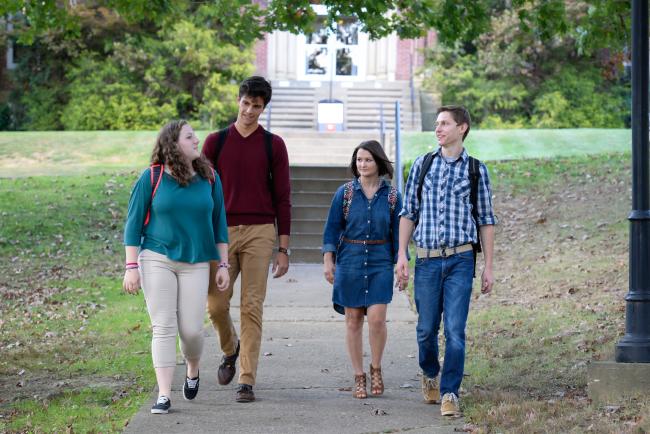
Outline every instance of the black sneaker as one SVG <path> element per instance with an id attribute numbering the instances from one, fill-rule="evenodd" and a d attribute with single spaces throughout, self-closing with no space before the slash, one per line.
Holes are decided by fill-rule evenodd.
<path id="1" fill-rule="evenodd" d="M 242 403 L 255 401 L 255 397 L 252 386 L 247 384 L 240 384 L 237 390 L 236 395 L 236 401 Z"/>
<path id="2" fill-rule="evenodd" d="M 186 376 L 186 378 L 183 387 L 183 396 L 185 400 L 193 400 L 197 395 L 199 388 L 199 375 L 196 376 L 198 377 L 191 379 Z"/>
<path id="3" fill-rule="evenodd" d="M 151 409 L 151 413 L 154 414 L 167 414 L 171 405 L 171 402 L 169 398 L 163 395 L 164 396 L 159 396 L 157 401 Z"/>

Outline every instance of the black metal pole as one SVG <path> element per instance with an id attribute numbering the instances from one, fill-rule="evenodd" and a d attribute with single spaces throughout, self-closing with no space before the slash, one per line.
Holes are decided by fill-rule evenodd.
<path id="1" fill-rule="evenodd" d="M 616 346 L 616 361 L 628 363 L 650 363 L 650 169 L 648 92 L 649 88 L 648 0 L 632 0 L 632 211 L 629 217 L 630 222 L 629 261 L 629 291 L 626 297 L 626 333 Z"/>

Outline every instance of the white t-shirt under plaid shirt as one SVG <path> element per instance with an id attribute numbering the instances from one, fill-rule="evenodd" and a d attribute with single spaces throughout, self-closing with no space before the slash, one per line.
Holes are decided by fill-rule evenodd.
<path id="1" fill-rule="evenodd" d="M 418 157 L 411 167 L 406 186 L 402 210 L 399 214 L 417 223 L 413 237 L 417 247 L 428 249 L 438 249 L 444 247 L 454 247 L 477 241 L 477 233 L 472 216 L 472 205 L 470 199 L 469 157 L 465 148 L 456 160 L 446 161 L 439 149 L 423 182 L 422 191 L 422 202 L 418 204 L 417 193 L 417 186 L 425 156 Z M 479 169 L 480 174 L 477 194 L 478 222 L 479 226 L 496 224 L 492 206 L 492 196 L 487 168 L 480 162 Z"/>

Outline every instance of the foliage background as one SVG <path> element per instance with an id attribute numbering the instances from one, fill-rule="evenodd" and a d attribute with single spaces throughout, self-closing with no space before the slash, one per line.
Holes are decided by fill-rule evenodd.
<path id="1" fill-rule="evenodd" d="M 253 42 L 267 32 L 279 29 L 296 33 L 309 31 L 317 17 L 308 0 L 209 0 L 204 2 L 152 0 L 79 0 L 72 2 L 7 0 L 0 5 L 0 15 L 12 18 L 13 31 L 0 28 L 0 43 L 17 39 L 19 66 L 8 78 L 0 77 L 1 87 L 14 89 L 9 93 L 0 91 L 0 130 L 94 130 L 155 129 L 171 117 L 187 118 L 200 128 L 212 129 L 228 122 L 236 113 L 234 102 L 237 83 L 253 71 Z M 327 11 L 326 23 L 331 24 L 343 16 L 357 17 L 371 38 L 383 37 L 393 32 L 404 38 L 423 36 L 430 29 L 435 29 L 439 42 L 427 51 L 428 60 L 423 71 L 423 88 L 436 95 L 439 103 L 464 103 L 473 115 L 475 126 L 494 129 L 517 128 L 620 128 L 629 126 L 630 107 L 629 62 L 630 32 L 630 2 L 618 0 L 478 0 L 464 3 L 455 0 L 359 1 L 320 0 Z M 401 14 L 387 13 L 398 8 Z"/>
<path id="2" fill-rule="evenodd" d="M 136 21 L 128 21 L 113 9 L 88 5 L 75 10 L 79 25 L 78 32 L 68 32 L 63 29 L 52 29 L 34 37 L 32 45 L 18 45 L 17 67 L 9 76 L 12 90 L 0 103 L 0 130 L 134 130 L 157 129 L 170 118 L 186 118 L 200 127 L 214 128 L 231 120 L 235 114 L 238 83 L 253 72 L 252 43 L 255 35 L 233 35 L 226 19 L 220 18 L 224 3 L 180 3 L 178 10 L 156 21 L 144 18 Z"/>
<path id="3" fill-rule="evenodd" d="M 519 8 L 507 7 L 505 2 L 495 2 L 488 31 L 471 40 L 457 40 L 452 44 L 438 45 L 428 51 L 424 85 L 429 91 L 437 94 L 442 104 L 463 103 L 472 114 L 474 124 L 482 128 L 496 129 L 517 128 L 620 128 L 629 127 L 630 111 L 630 86 L 628 50 L 629 38 L 629 2 L 567 0 L 562 2 L 549 1 L 515 2 L 524 4 Z M 545 7 L 554 32 L 545 32 L 544 27 L 533 29 L 526 25 L 526 20 L 534 14 L 540 14 Z M 615 41 L 611 38 L 614 32 L 620 37 Z"/>

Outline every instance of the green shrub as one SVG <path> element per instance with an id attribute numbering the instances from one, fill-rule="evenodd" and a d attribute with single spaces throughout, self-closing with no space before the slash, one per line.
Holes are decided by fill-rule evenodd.
<path id="1" fill-rule="evenodd" d="M 55 87 L 37 86 L 31 89 L 20 99 L 24 106 L 25 112 L 25 119 L 22 128 L 29 130 L 39 130 L 43 131 L 50 130 L 59 130 L 62 126 L 60 120 L 62 109 L 61 101 L 59 100 L 60 90 Z"/>
<path id="2" fill-rule="evenodd" d="M 88 57 L 81 59 L 77 67 L 71 71 L 70 76 L 71 80 L 69 88 L 70 100 L 63 112 L 62 119 L 64 127 L 69 130 L 113 130 L 136 129 L 157 129 L 168 120 L 176 116 L 176 109 L 170 104 L 158 104 L 155 100 L 144 95 L 135 84 L 129 82 L 131 78 L 113 62 L 109 59 L 98 61 Z"/>

